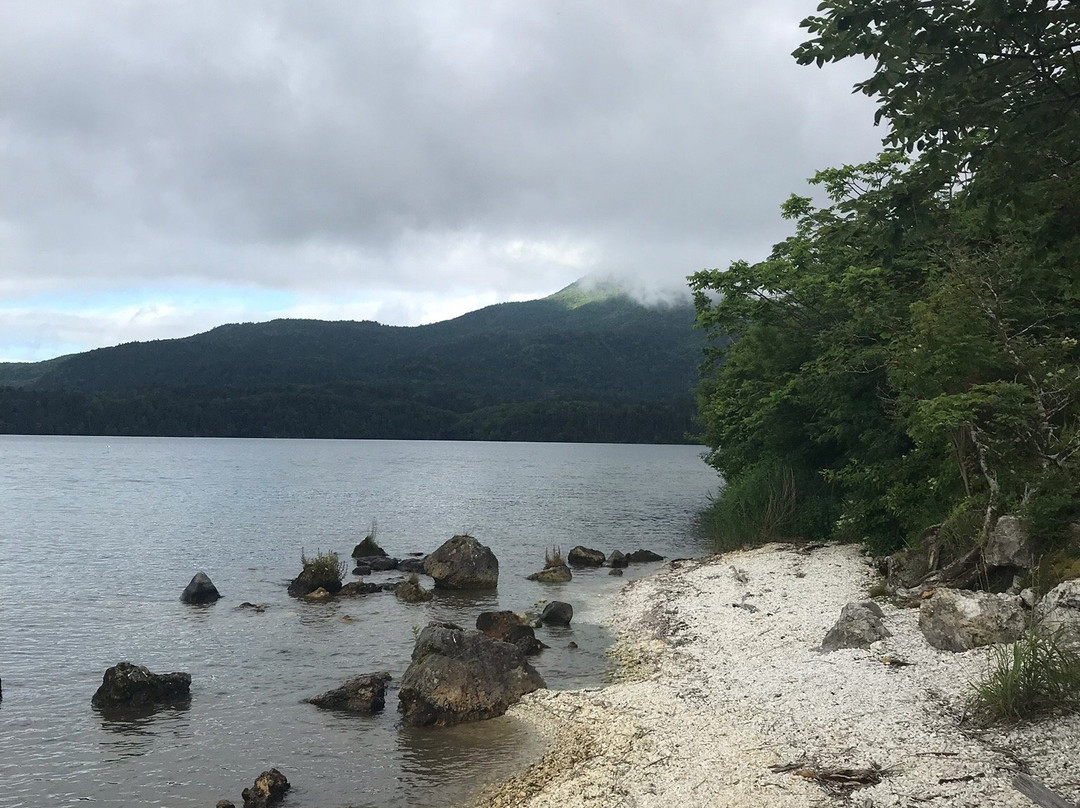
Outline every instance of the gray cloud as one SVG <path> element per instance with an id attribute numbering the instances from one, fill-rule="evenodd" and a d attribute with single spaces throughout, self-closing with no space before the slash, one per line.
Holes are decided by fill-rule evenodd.
<path id="1" fill-rule="evenodd" d="M 0 251 L 0 296 L 15 301 L 48 292 L 220 284 L 327 296 L 420 293 L 456 296 L 544 294 L 588 272 L 623 274 L 638 283 L 677 284 L 694 269 L 760 256 L 785 232 L 777 207 L 815 169 L 872 156 L 879 140 L 867 100 L 849 94 L 859 66 L 818 70 L 797 67 L 788 54 L 803 39 L 797 21 L 814 10 L 813 0 L 591 3 L 550 0 L 540 3 L 257 2 L 250 0 L 131 3 L 120 0 L 6 0 L 0 39 Z M 383 310 L 409 310 L 397 299 Z"/>

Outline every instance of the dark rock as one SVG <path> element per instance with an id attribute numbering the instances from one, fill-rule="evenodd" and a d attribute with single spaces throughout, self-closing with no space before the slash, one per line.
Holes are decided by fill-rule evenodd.
<path id="1" fill-rule="evenodd" d="M 597 550 L 584 547 L 579 545 L 570 550 L 567 556 L 568 563 L 572 566 L 595 567 L 602 566 L 606 560 L 605 554 Z"/>
<path id="2" fill-rule="evenodd" d="M 308 570 L 304 570 L 288 585 L 288 594 L 293 597 L 302 598 L 320 588 L 324 589 L 331 595 L 336 594 L 343 586 L 341 579 L 332 579 L 325 576 L 316 579 Z"/>
<path id="3" fill-rule="evenodd" d="M 235 608 L 242 609 L 249 609 L 257 613 L 265 612 L 266 608 L 267 608 L 265 604 L 257 604 L 245 601 Z"/>
<path id="4" fill-rule="evenodd" d="M 568 643 L 567 648 L 570 649 L 576 649 L 578 648 L 578 644 L 576 642 L 572 641 Z"/>
<path id="5" fill-rule="evenodd" d="M 665 557 L 648 550 L 643 549 L 639 549 L 630 553 L 626 557 L 627 561 L 633 563 L 654 562 L 664 560 Z"/>
<path id="6" fill-rule="evenodd" d="M 201 571 L 195 574 L 180 596 L 182 602 L 193 604 L 203 604 L 212 603 L 222 597 L 210 578 Z"/>
<path id="7" fill-rule="evenodd" d="M 381 591 L 381 586 L 378 584 L 360 581 L 344 584 L 337 594 L 341 597 L 356 597 Z"/>
<path id="8" fill-rule="evenodd" d="M 377 585 L 379 591 L 390 592 L 396 592 L 397 587 L 403 582 L 402 579 L 395 579 L 395 580 L 383 582 Z"/>
<path id="9" fill-rule="evenodd" d="M 383 709 L 385 705 L 385 694 L 386 684 L 393 678 L 387 671 L 372 674 L 357 676 L 348 680 L 340 687 L 313 698 L 307 699 L 308 703 L 324 709 L 344 711 L 369 715 Z"/>
<path id="10" fill-rule="evenodd" d="M 424 572 L 434 579 L 436 588 L 459 589 L 488 589 L 497 587 L 499 568 L 498 560 L 492 551 L 471 536 L 457 535 L 448 540 L 424 560 Z"/>
<path id="11" fill-rule="evenodd" d="M 628 561 L 626 556 L 620 551 L 616 550 L 609 554 L 607 558 L 607 564 L 612 568 L 624 568 L 628 566 Z"/>
<path id="12" fill-rule="evenodd" d="M 243 801 L 243 808 L 268 808 L 279 803 L 290 788 L 290 784 L 284 775 L 276 767 L 264 772 L 257 777 L 252 787 L 244 789 L 242 793 Z"/>
<path id="13" fill-rule="evenodd" d="M 101 685 L 92 697 L 91 705 L 104 709 L 148 709 L 188 701 L 190 697 L 191 675 L 181 672 L 154 674 L 145 667 L 128 662 L 121 662 L 105 671 Z"/>
<path id="14" fill-rule="evenodd" d="M 872 602 L 850 602 L 843 607 L 838 620 L 826 635 L 821 645 L 823 651 L 833 651 L 843 648 L 867 648 L 872 643 L 892 635 L 882 623 L 883 613 L 879 606 Z"/>
<path id="15" fill-rule="evenodd" d="M 527 576 L 527 580 L 545 583 L 564 583 L 572 580 L 572 574 L 568 566 L 564 564 L 560 564 L 546 567 L 542 571 Z"/>
<path id="16" fill-rule="evenodd" d="M 225 799 L 217 801 L 215 808 L 235 808 L 235 805 L 232 801 Z"/>
<path id="17" fill-rule="evenodd" d="M 621 576 L 625 573 L 623 568 L 613 568 L 609 570 L 608 576 Z"/>
<path id="18" fill-rule="evenodd" d="M 998 519 L 988 537 L 983 553 L 983 560 L 987 565 L 994 566 L 1028 568 L 1032 567 L 1032 553 L 1029 533 L 1026 521 L 1014 515 L 1004 515 Z"/>
<path id="19" fill-rule="evenodd" d="M 372 574 L 372 567 L 367 564 L 361 564 L 357 563 L 351 573 L 356 576 L 366 576 Z"/>
<path id="20" fill-rule="evenodd" d="M 569 625 L 573 617 L 573 607 L 568 603 L 557 601 L 550 601 L 544 608 L 541 614 L 540 618 L 543 623 L 549 625 Z"/>
<path id="21" fill-rule="evenodd" d="M 511 611 L 490 611 L 483 612 L 477 617 L 476 628 L 489 638 L 516 645 L 526 655 L 534 655 L 547 647 L 535 637 L 534 628 L 526 622 L 525 618 Z"/>
<path id="22" fill-rule="evenodd" d="M 395 584 L 394 594 L 400 600 L 406 603 L 418 603 L 432 600 L 434 596 L 432 592 L 424 588 L 420 583 L 417 575 L 414 573 L 407 579 Z"/>
<path id="23" fill-rule="evenodd" d="M 409 573 L 424 573 L 424 559 L 422 555 L 418 558 L 409 558 L 403 559 L 398 562 L 397 569 L 402 572 Z"/>
<path id="24" fill-rule="evenodd" d="M 354 559 L 376 557 L 386 557 L 387 553 L 376 542 L 374 536 L 369 534 L 358 544 L 354 548 L 351 555 Z"/>
<path id="25" fill-rule="evenodd" d="M 368 565 L 373 572 L 379 572 L 390 571 L 398 568 L 399 563 L 399 559 L 390 557 L 383 557 L 379 558 L 367 558 L 360 560 Z"/>
<path id="26" fill-rule="evenodd" d="M 453 624 L 431 623 L 420 633 L 412 655 L 412 660 L 402 679 L 399 694 L 399 709 L 407 723 L 417 726 L 443 726 L 500 716 L 524 694 L 546 686 L 541 676 L 528 663 L 519 649 L 511 644 L 489 639 L 478 631 L 465 631 Z"/>
<path id="27" fill-rule="evenodd" d="M 920 607 L 919 626 L 928 642 L 934 647 L 943 650 L 958 652 L 985 645 L 1014 642 L 1023 634 L 1027 626 L 1027 619 L 1023 602 L 1019 596 L 953 589 L 937 589 L 931 597 L 923 601 Z"/>

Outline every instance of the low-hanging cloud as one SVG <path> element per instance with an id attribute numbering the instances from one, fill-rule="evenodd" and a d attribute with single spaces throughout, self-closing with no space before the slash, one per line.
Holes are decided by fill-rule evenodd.
<path id="1" fill-rule="evenodd" d="M 312 300 L 386 296 L 389 311 L 409 312 L 408 294 L 465 301 L 540 296 L 589 273 L 629 278 L 637 288 L 679 287 L 688 273 L 742 257 L 759 258 L 786 230 L 777 213 L 779 203 L 818 167 L 867 158 L 879 143 L 868 101 L 849 92 L 862 71 L 857 64 L 823 71 L 797 67 L 788 54 L 804 38 L 796 23 L 813 10 L 814 1 L 591 4 L 557 0 L 541 3 L 258 2 L 251 0 L 131 3 L 120 0 L 8 0 L 0 40 L 0 252 L 0 296 L 11 305 L 81 288 L 89 296 L 123 288 L 205 290 L 209 311 L 216 286 L 286 291 L 312 311 Z"/>

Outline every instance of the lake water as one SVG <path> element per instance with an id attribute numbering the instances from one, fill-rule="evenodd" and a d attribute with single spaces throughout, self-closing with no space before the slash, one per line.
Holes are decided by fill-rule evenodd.
<path id="1" fill-rule="evenodd" d="M 543 599 L 565 599 L 576 607 L 572 627 L 536 632 L 550 647 L 532 661 L 553 689 L 598 685 L 604 678 L 609 638 L 599 625 L 610 597 L 626 582 L 659 566 L 633 565 L 622 579 L 605 570 L 580 571 L 569 584 L 542 585 L 524 578 L 542 567 L 545 547 L 583 545 L 603 550 L 648 548 L 670 557 L 702 554 L 692 534 L 692 519 L 718 481 L 696 446 L 118 438 L 0 437 L 0 806 L 7 808 L 93 804 L 107 806 L 212 806 L 221 797 L 235 800 L 263 769 L 276 765 L 294 784 L 285 806 L 319 808 L 451 805 L 482 784 L 506 776 L 539 751 L 538 742 L 509 717 L 443 730 L 405 728 L 398 723 L 395 685 L 407 665 L 415 630 L 438 618 L 472 627 L 480 610 L 527 610 Z M 289 599 L 284 587 L 300 571 L 300 553 L 332 550 L 347 558 L 375 519 L 379 543 L 393 556 L 432 550 L 452 535 L 467 531 L 492 548 L 501 562 L 498 593 L 468 596 L 440 593 L 428 604 L 405 605 L 388 592 L 322 605 Z M 159 672 L 185 670 L 193 676 L 191 705 L 131 721 L 108 720 L 89 706 L 105 668 L 125 659 Z M 384 713 L 371 718 L 334 714 L 301 702 L 355 675 L 381 670 L 394 674 Z M 180 604 L 180 592 L 196 571 L 205 570 L 225 597 L 210 607 Z M 243 600 L 268 605 L 263 614 L 236 608 Z"/>

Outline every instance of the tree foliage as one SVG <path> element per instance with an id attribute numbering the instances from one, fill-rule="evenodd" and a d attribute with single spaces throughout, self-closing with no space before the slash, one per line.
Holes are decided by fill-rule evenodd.
<path id="1" fill-rule="evenodd" d="M 794 196 L 782 208 L 795 230 L 765 261 L 692 275 L 699 321 L 712 339 L 698 396 L 711 460 L 737 493 L 764 468 L 788 468 L 797 482 L 802 535 L 865 539 L 879 551 L 893 548 L 961 509 L 979 510 L 978 542 L 1006 509 L 1049 515 L 1045 529 L 1075 515 L 1080 472 L 1080 242 L 1080 184 L 1075 169 L 1080 156 L 1080 15 L 1070 3 L 921 0 L 827 0 L 804 25 L 813 37 L 794 53 L 798 61 L 822 63 L 860 56 L 873 60 L 873 74 L 855 88 L 879 100 L 878 119 L 888 124 L 884 154 L 872 163 L 822 171 L 814 179 L 829 201 L 821 207 Z"/>

